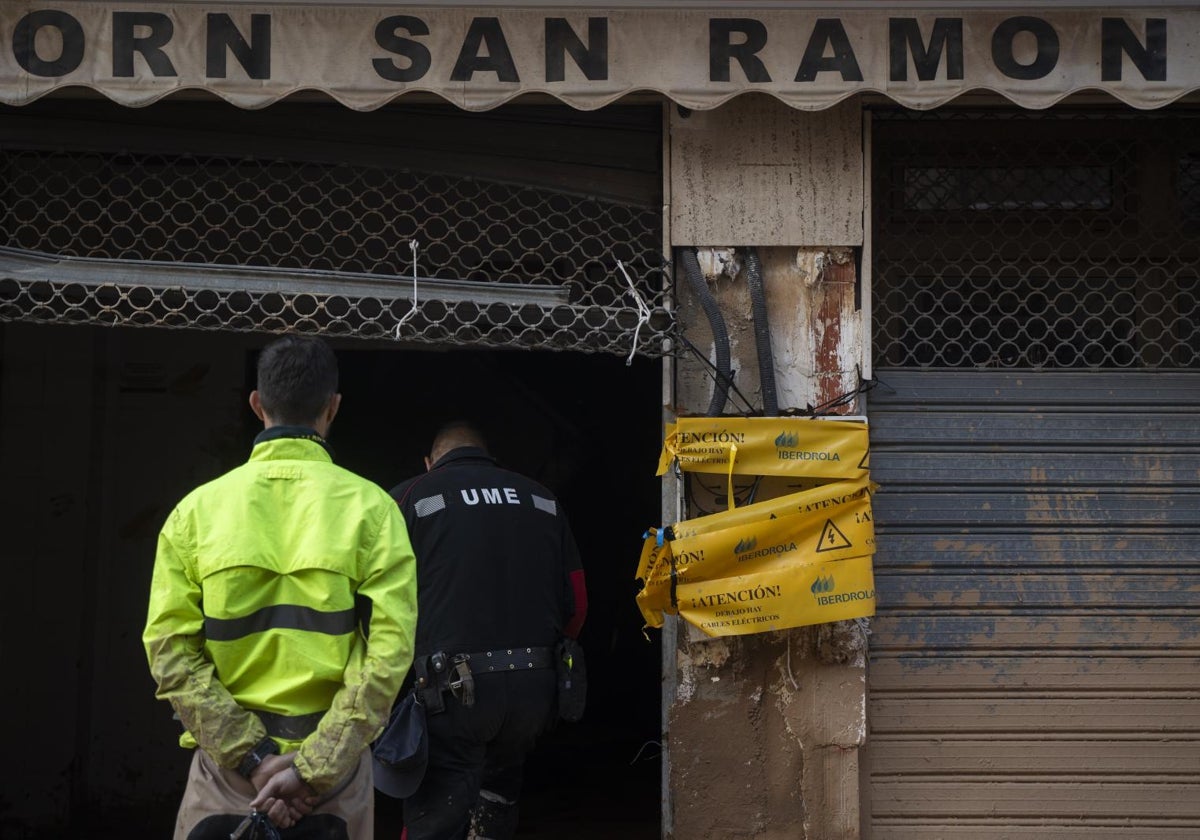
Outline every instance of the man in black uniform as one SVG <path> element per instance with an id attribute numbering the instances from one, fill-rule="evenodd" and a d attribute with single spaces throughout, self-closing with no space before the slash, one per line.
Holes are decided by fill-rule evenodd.
<path id="1" fill-rule="evenodd" d="M 471 424 L 456 421 L 438 431 L 425 462 L 427 472 L 392 489 L 407 523 L 417 561 L 418 605 L 414 673 L 436 687 L 427 706 L 429 764 L 419 789 L 403 801 L 408 840 L 459 840 L 473 824 L 476 838 L 511 838 L 517 823 L 517 803 L 525 758 L 539 737 L 557 718 L 557 683 L 553 649 L 562 636 L 576 638 L 586 616 L 586 591 L 579 553 L 567 521 L 553 494 L 535 481 L 499 467 L 488 452 L 482 434 Z M 435 691 L 439 681 L 452 686 L 448 692 Z"/>

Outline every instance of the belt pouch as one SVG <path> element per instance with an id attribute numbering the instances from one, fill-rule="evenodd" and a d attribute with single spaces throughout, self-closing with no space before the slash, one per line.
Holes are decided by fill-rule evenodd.
<path id="1" fill-rule="evenodd" d="M 439 714 L 445 710 L 445 702 L 443 694 L 444 684 L 447 678 L 445 671 L 445 658 L 442 654 L 442 662 L 443 672 L 439 673 L 430 666 L 432 657 L 419 656 L 413 661 L 417 679 L 415 690 L 424 706 L 427 715 Z"/>
<path id="2" fill-rule="evenodd" d="M 569 722 L 577 722 L 583 717 L 586 702 L 587 684 L 586 665 L 582 646 L 574 639 L 564 636 L 555 647 L 555 654 L 558 683 L 558 702 L 559 718 Z"/>

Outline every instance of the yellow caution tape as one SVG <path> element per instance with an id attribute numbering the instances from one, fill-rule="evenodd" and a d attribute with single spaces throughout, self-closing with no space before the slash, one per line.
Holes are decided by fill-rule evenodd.
<path id="1" fill-rule="evenodd" d="M 740 635 L 869 616 L 875 613 L 875 589 L 870 555 L 810 564 L 793 569 L 785 575 L 773 570 L 715 580 L 679 584 L 676 593 L 679 614 L 709 636 Z"/>
<path id="2" fill-rule="evenodd" d="M 670 595 L 672 556 L 670 542 L 660 539 L 661 530 L 651 528 L 645 539 L 636 578 L 643 581 L 643 587 L 636 597 L 637 604 L 648 626 L 659 627 L 663 625 L 663 613 L 674 613 Z"/>
<path id="3" fill-rule="evenodd" d="M 799 513 L 817 516 L 824 512 L 832 512 L 856 499 L 868 498 L 875 485 L 865 478 L 849 481 L 839 481 L 823 484 L 816 487 L 765 501 L 677 523 L 671 529 L 673 539 L 687 538 L 694 535 Z"/>
<path id="4" fill-rule="evenodd" d="M 730 511 L 735 508 L 735 498 L 733 480 L 733 470 L 735 462 L 737 458 L 738 447 L 736 443 L 730 444 L 730 454 L 728 462 L 727 479 L 727 498 Z"/>
<path id="5" fill-rule="evenodd" d="M 637 575 L 644 585 L 636 599 L 648 626 L 661 627 L 664 613 L 678 613 L 711 635 L 760 632 L 874 614 L 874 591 L 871 563 L 875 540 L 868 480 L 835 482 L 791 495 L 675 524 L 668 540 L 664 531 L 652 530 L 645 540 Z"/>
<path id="6" fill-rule="evenodd" d="M 802 512 L 749 522 L 673 540 L 671 544 L 676 576 L 688 581 L 712 580 L 773 569 L 784 575 L 792 569 L 818 562 L 872 554 L 874 549 L 874 534 L 869 496 L 860 495 L 831 511 Z"/>
<path id="7" fill-rule="evenodd" d="M 869 445 L 867 424 L 861 422 L 791 418 L 700 418 L 681 418 L 667 426 L 657 474 L 662 476 L 674 460 L 683 471 L 724 474 L 805 476 L 834 479 L 867 477 L 869 468 Z"/>

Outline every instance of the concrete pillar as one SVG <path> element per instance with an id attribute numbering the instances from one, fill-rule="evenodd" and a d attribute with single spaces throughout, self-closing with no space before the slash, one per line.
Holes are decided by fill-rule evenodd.
<path id="1" fill-rule="evenodd" d="M 862 245 L 863 181 L 860 110 L 856 104 L 816 113 L 795 112 L 771 100 L 742 98 L 706 115 L 675 114 L 671 121 L 671 239 L 674 246 L 699 246 L 730 334 L 735 386 L 726 414 L 762 409 L 749 293 L 741 269 L 728 246 L 757 245 L 764 275 L 780 410 L 816 407 L 855 389 L 869 339 L 858 286 L 856 250 Z M 676 635 L 675 679 L 669 703 L 669 777 L 672 836 L 684 839 L 709 837 L 823 840 L 860 837 L 858 751 L 866 736 L 866 635 L 857 622 L 842 622 L 786 631 L 710 640 L 681 622 Z M 679 358 L 674 408 L 679 415 L 704 413 L 713 388 L 707 365 L 692 356 Z M 688 339 L 712 360 L 712 338 L 708 322 L 682 276 L 678 276 L 678 318 Z M 718 508 L 703 482 L 691 481 L 684 491 L 687 518 Z M 790 492 L 785 483 L 763 484 L 768 495 Z M 838 410 L 845 415 L 859 410 L 856 400 Z"/>

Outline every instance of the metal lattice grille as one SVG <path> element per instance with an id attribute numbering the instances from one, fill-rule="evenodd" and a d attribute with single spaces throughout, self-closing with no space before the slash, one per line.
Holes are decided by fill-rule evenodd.
<path id="1" fill-rule="evenodd" d="M 898 367 L 1125 368 L 1200 367 L 1200 151 L 1199 121 L 1185 117 L 1111 117 L 1075 114 L 974 114 L 961 112 L 931 116 L 879 113 L 873 134 L 875 186 L 873 225 L 874 340 L 876 365 Z"/>
<path id="2" fill-rule="evenodd" d="M 203 288 L 152 288 L 119 281 L 92 286 L 10 276 L 0 280 L 0 317 L 243 330 L 302 330 L 368 337 L 396 336 L 410 341 L 497 346 L 519 345 L 629 354 L 638 320 L 636 303 L 615 263 L 622 262 L 654 317 L 638 331 L 638 352 L 658 356 L 670 324 L 663 307 L 660 210 L 545 189 L 455 176 L 364 166 L 245 158 L 56 152 L 11 148 L 0 151 L 0 245 L 66 257 L 352 273 L 395 282 L 370 295 L 341 294 L 336 287 L 317 293 L 283 287 L 274 292 Z M 418 276 L 477 285 L 477 300 L 444 300 L 418 284 L 418 309 L 396 330 L 411 308 L 414 240 Z M 545 289 L 545 300 L 516 303 L 495 300 L 492 290 L 512 285 Z"/>
<path id="3" fill-rule="evenodd" d="M 166 289 L 114 284 L 91 286 L 5 278 L 0 279 L 0 317 L 52 323 L 86 323 L 222 330 L 281 332 L 290 330 L 360 338 L 395 338 L 398 326 L 410 309 L 409 301 L 362 297 L 176 287 Z M 430 300 L 419 304 L 419 314 L 398 330 L 400 339 L 476 346 L 575 349 L 628 353 L 630 338 L 638 320 L 635 313 L 614 310 L 606 322 L 597 308 L 551 307 L 540 304 L 453 302 Z M 647 356 L 659 350 L 639 343 Z"/>

